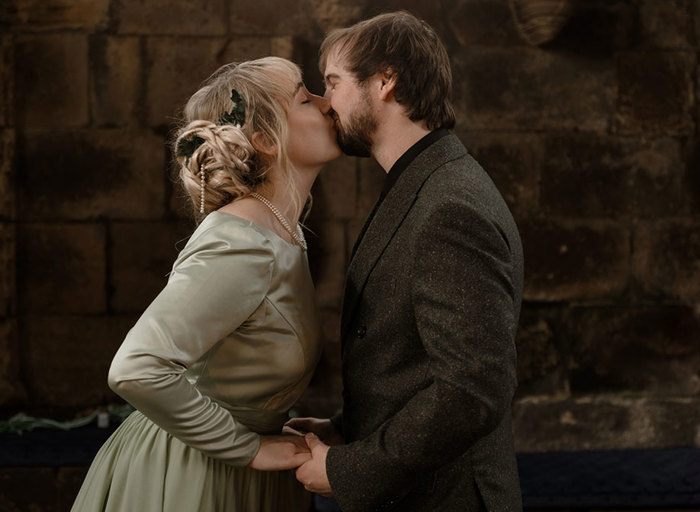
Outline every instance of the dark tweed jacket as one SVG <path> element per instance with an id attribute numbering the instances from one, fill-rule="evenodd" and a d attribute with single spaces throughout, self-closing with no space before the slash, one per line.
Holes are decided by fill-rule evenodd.
<path id="1" fill-rule="evenodd" d="M 516 355 L 514 342 L 522 295 L 523 263 L 521 243 L 514 220 L 493 182 L 454 135 L 444 136 L 426 149 L 401 173 L 358 242 L 348 271 L 341 324 L 344 400 L 342 416 L 333 420 L 341 429 L 347 444 L 329 449 L 326 469 L 337 501 L 344 512 L 379 510 L 418 511 L 517 511 L 522 509 L 511 427 L 511 404 L 516 386 Z"/>

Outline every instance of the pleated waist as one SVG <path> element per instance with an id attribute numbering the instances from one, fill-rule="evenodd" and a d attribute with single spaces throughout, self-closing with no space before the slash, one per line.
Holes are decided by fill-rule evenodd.
<path id="1" fill-rule="evenodd" d="M 218 402 L 223 407 L 229 411 L 234 419 L 238 421 L 254 432 L 261 434 L 275 434 L 280 433 L 284 424 L 288 419 L 287 413 L 273 410 L 266 410 L 239 406 L 235 406 Z"/>

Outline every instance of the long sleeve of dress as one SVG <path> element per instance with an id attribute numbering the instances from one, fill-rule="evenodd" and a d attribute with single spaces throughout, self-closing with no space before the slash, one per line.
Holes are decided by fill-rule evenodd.
<path id="1" fill-rule="evenodd" d="M 216 229 L 203 232 L 183 250 L 175 264 L 167 284 L 130 331 L 114 358 L 109 373 L 109 386 L 160 427 L 178 439 L 212 457 L 233 465 L 245 466 L 254 458 L 259 448 L 259 436 L 234 419 L 230 412 L 202 393 L 186 378 L 185 371 L 224 338 L 242 324 L 262 303 L 268 290 L 274 261 L 269 241 L 252 230 L 238 231 L 232 237 Z"/>

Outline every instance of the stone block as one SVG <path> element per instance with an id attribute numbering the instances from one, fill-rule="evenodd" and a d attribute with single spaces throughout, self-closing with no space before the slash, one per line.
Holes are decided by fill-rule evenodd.
<path id="1" fill-rule="evenodd" d="M 496 0 L 459 0 L 445 3 L 442 18 L 446 26 L 446 33 L 441 34 L 443 42 L 454 51 L 461 47 L 469 47 L 474 45 L 497 46 L 515 46 L 522 45 L 523 41 L 519 35 L 507 2 Z M 431 10 L 438 11 L 428 3 L 422 2 L 426 7 L 430 6 Z M 453 40 L 456 44 L 451 44 Z"/>
<path id="2" fill-rule="evenodd" d="M 112 7 L 114 15 L 117 34 L 171 35 L 194 36 L 203 36 L 207 37 L 224 35 L 226 31 L 227 8 L 225 0 L 206 0 L 198 2 L 193 2 L 185 0 L 151 0 L 147 2 L 135 2 L 131 0 L 115 0 Z"/>
<path id="3" fill-rule="evenodd" d="M 22 405 L 26 400 L 26 392 L 23 384 L 22 375 L 22 363 L 20 354 L 17 324 L 16 319 L 4 319 L 0 318 L 0 408 L 8 409 L 12 407 L 16 408 Z"/>
<path id="4" fill-rule="evenodd" d="M 0 130 L 0 218 L 11 219 L 15 219 L 16 197 L 16 189 L 15 185 L 16 179 L 14 171 L 15 169 L 15 153 L 16 143 L 15 130 L 10 129 Z"/>
<path id="5" fill-rule="evenodd" d="M 141 54 L 141 43 L 137 37 L 115 37 L 98 35 L 91 38 L 90 43 L 90 64 L 92 73 L 91 88 L 91 102 L 93 122 L 100 126 L 121 126 L 137 124 L 142 112 L 139 103 L 141 92 L 142 77 Z"/>
<path id="6" fill-rule="evenodd" d="M 570 17 L 554 41 L 549 44 L 549 48 L 558 51 L 572 52 L 577 55 L 590 57 L 596 59 L 609 59 L 613 57 L 616 51 L 641 44 L 639 30 L 639 2 L 629 2 L 625 0 L 587 0 L 583 2 L 575 2 L 575 8 Z"/>
<path id="7" fill-rule="evenodd" d="M 700 396 L 700 343 L 700 317 L 690 306 L 648 306 L 574 308 L 568 320 L 571 349 L 570 385 L 572 393 L 601 393 L 622 392 L 643 393 L 647 397 L 660 396 Z"/>
<path id="8" fill-rule="evenodd" d="M 654 140 L 600 136 L 593 134 L 571 134 L 545 138 L 545 157 L 541 162 L 540 203 L 541 211 L 547 215 L 573 218 L 590 217 L 608 218 L 673 216 L 689 212 L 691 197 L 686 183 L 690 173 L 686 167 L 680 146 L 677 140 L 669 138 Z"/>
<path id="9" fill-rule="evenodd" d="M 533 215 L 538 210 L 540 169 L 550 156 L 544 156 L 543 144 L 540 138 L 534 135 L 524 134 L 496 134 L 475 132 L 461 137 L 471 155 L 476 159 L 491 177 L 517 219 Z"/>
<path id="10" fill-rule="evenodd" d="M 10 223 L 0 222 L 0 318 L 8 317 L 14 314 L 16 310 L 15 270 L 17 262 L 16 259 L 16 224 Z"/>
<path id="11" fill-rule="evenodd" d="M 179 252 L 184 246 L 192 231 L 190 226 L 182 222 L 140 223 L 114 223 L 110 230 L 110 268 L 109 277 L 112 293 L 110 304 L 111 310 L 120 313 L 141 313 L 164 287 L 173 264 Z"/>
<path id="12" fill-rule="evenodd" d="M 615 133 L 625 134 L 646 133 L 662 133 L 666 135 L 680 135 L 692 133 L 694 126 L 692 116 L 694 89 L 693 75 L 697 63 L 695 54 L 691 52 L 645 51 L 620 52 L 617 57 L 617 102 L 614 126 Z"/>
<path id="13" fill-rule="evenodd" d="M 657 0 L 642 0 L 639 10 L 640 35 L 645 45 L 660 48 L 687 48 L 692 46 L 693 34 L 693 17 L 689 16 L 690 6 L 688 0 L 668 0 L 661 2 Z"/>
<path id="14" fill-rule="evenodd" d="M 313 0 L 301 0 L 293 2 L 280 2 L 276 0 L 259 0 L 255 2 L 247 2 L 243 0 L 234 0 L 229 3 L 229 33 L 236 35 L 307 35 L 313 30 Z"/>
<path id="15" fill-rule="evenodd" d="M 460 131 L 484 130 L 495 131 L 572 130 L 603 132 L 607 131 L 614 109 L 614 66 L 609 60 L 580 58 L 574 55 L 549 52 L 540 49 L 518 48 L 503 49 L 482 47 L 472 47 L 451 55 L 454 80 L 454 102 Z"/>
<path id="16" fill-rule="evenodd" d="M 567 367 L 568 348 L 567 339 L 562 332 L 561 317 L 565 314 L 561 307 L 548 307 L 525 303 L 521 312 L 518 331 L 516 339 L 518 387 L 516 396 L 539 395 L 555 395 L 568 394 Z"/>
<path id="17" fill-rule="evenodd" d="M 14 124 L 14 45 L 13 39 L 9 36 L 4 36 L 0 38 L 0 126 L 10 126 Z"/>
<path id="18" fill-rule="evenodd" d="M 629 280 L 629 233 L 627 228 L 612 222 L 594 222 L 584 223 L 529 220 L 519 225 L 525 256 L 525 287 L 524 296 L 526 300 L 544 301 L 581 300 L 618 297 L 625 289 Z"/>
<path id="19" fill-rule="evenodd" d="M 165 189 L 168 178 L 165 165 L 166 146 L 163 138 L 147 131 L 120 129 L 94 129 L 61 131 L 33 130 L 24 133 L 22 142 L 23 152 L 19 160 L 18 213 L 25 220 L 52 220 L 56 218 L 78 220 L 105 217 L 120 219 L 153 219 L 162 217 L 165 210 Z"/>
<path id="20" fill-rule="evenodd" d="M 452 8 L 454 3 L 460 6 L 465 2 L 451 0 L 444 2 L 437 2 L 433 3 L 420 0 L 376 0 L 374 1 L 365 1 L 361 16 L 341 26 L 347 26 L 359 21 L 384 13 L 404 10 L 409 12 L 418 18 L 423 20 L 435 29 L 436 33 L 444 40 L 449 35 L 447 31 L 447 22 L 453 14 Z M 467 3 L 473 3 L 475 0 L 466 0 Z M 362 4 L 363 2 L 356 1 L 355 4 Z"/>
<path id="21" fill-rule="evenodd" d="M 313 9 L 310 15 L 323 34 L 327 34 L 335 29 L 349 26 L 365 18 L 365 9 L 369 3 L 368 0 L 312 0 Z"/>
<path id="22" fill-rule="evenodd" d="M 681 398 L 652 399 L 617 395 L 587 395 L 574 398 L 542 397 L 527 397 L 516 402 L 513 408 L 515 445 L 516 451 L 530 452 L 657 448 L 687 446 L 697 446 L 696 434 L 697 426 L 700 422 L 700 398 Z"/>
<path id="23" fill-rule="evenodd" d="M 109 23 L 109 14 L 110 0 L 13 0 L 5 7 L 0 9 L 0 26 L 8 25 L 17 31 L 25 32 L 31 31 L 75 30 L 92 31 L 106 29 Z"/>
<path id="24" fill-rule="evenodd" d="M 341 304 L 347 263 L 346 259 L 345 234 L 345 223 L 340 221 L 328 221 L 312 228 L 318 236 L 317 242 L 309 246 L 309 260 L 316 291 L 316 301 L 319 307 L 339 310 Z"/>
<path id="25" fill-rule="evenodd" d="M 357 158 L 342 156 L 341 158 L 329 163 L 324 167 L 316 181 L 312 191 L 314 202 L 310 217 L 314 220 L 332 220 L 336 219 L 347 220 L 353 219 L 356 213 L 357 193 Z"/>
<path id="26" fill-rule="evenodd" d="M 146 91 L 147 121 L 150 126 L 163 126 L 170 124 L 192 94 L 196 92 L 203 81 L 222 65 L 230 62 L 247 60 L 269 55 L 271 51 L 271 42 L 269 38 L 257 37 L 238 37 L 230 40 L 219 38 L 184 39 L 180 38 L 150 38 L 146 44 Z"/>
<path id="27" fill-rule="evenodd" d="M 636 284 L 646 294 L 653 297 L 670 298 L 681 301 L 686 304 L 700 305 L 700 226 L 697 222 L 680 220 L 639 223 L 635 228 L 633 234 L 633 273 Z"/>
<path id="28" fill-rule="evenodd" d="M 41 127 L 72 127 L 86 125 L 89 120 L 87 90 L 88 92 L 88 46 L 86 36 L 71 33 L 24 36 L 16 38 L 14 62 L 15 84 L 14 94 L 16 102 L 17 122 L 28 128 Z"/>
<path id="29" fill-rule="evenodd" d="M 112 358 L 129 330 L 135 322 L 136 317 L 78 316 L 62 316 L 42 317 L 25 317 L 20 320 L 21 335 L 24 341 L 24 360 L 27 367 L 27 386 L 33 406 L 57 410 L 80 409 L 111 402 L 119 399 L 107 386 L 107 377 Z"/>
<path id="30" fill-rule="evenodd" d="M 17 240 L 17 271 L 19 312 L 25 314 L 105 313 L 106 309 L 106 279 L 105 230 L 103 226 L 96 224 L 23 224 L 18 227 Z"/>

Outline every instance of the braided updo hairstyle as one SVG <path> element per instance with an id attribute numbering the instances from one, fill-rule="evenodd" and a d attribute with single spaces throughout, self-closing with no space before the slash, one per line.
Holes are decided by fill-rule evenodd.
<path id="1" fill-rule="evenodd" d="M 180 180 L 191 201 L 195 216 L 200 218 L 238 198 L 247 196 L 265 182 L 268 171 L 275 162 L 283 172 L 291 172 L 286 149 L 288 137 L 287 112 L 297 86 L 301 81 L 301 72 L 293 62 L 277 57 L 266 57 L 261 59 L 224 65 L 208 78 L 203 85 L 189 100 L 184 108 L 182 122 L 173 145 L 176 154 L 180 143 L 200 142 L 190 156 L 177 156 Z M 234 88 L 245 101 L 245 120 L 240 127 L 221 121 L 222 116 L 234 107 L 231 96 Z M 267 146 L 274 148 L 274 156 L 261 154 L 252 146 L 251 139 L 254 133 L 259 133 Z M 204 212 L 200 215 L 201 188 L 204 183 Z M 293 182 L 288 175 L 288 180 L 294 191 Z"/>

